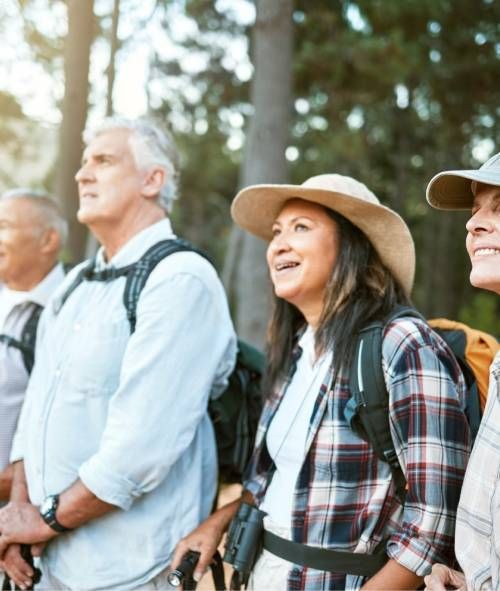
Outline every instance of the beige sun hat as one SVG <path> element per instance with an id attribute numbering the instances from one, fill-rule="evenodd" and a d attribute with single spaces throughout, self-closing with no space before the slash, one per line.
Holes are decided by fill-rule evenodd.
<path id="1" fill-rule="evenodd" d="M 334 174 L 325 174 L 309 178 L 301 185 L 254 185 L 241 190 L 234 199 L 231 208 L 232 219 L 245 230 L 267 241 L 272 240 L 272 225 L 285 203 L 292 198 L 299 198 L 320 204 L 341 214 L 361 230 L 372 244 L 386 266 L 399 281 L 406 292 L 410 294 L 413 285 L 415 269 L 415 252 L 413 240 L 408 227 L 402 218 L 394 211 L 380 204 L 379 200 L 365 185 L 350 177 Z"/>
<path id="2" fill-rule="evenodd" d="M 427 187 L 426 193 L 427 201 L 434 207 L 438 209 L 449 210 L 466 210 L 472 207 L 474 196 L 474 182 L 478 182 L 495 186 L 500 186 L 500 152 L 499 152 L 486 161 L 479 169 L 465 170 L 454 170 L 444 171 L 437 174 L 432 178 Z"/>

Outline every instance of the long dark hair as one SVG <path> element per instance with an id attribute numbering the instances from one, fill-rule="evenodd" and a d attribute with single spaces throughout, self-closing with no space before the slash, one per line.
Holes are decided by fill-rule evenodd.
<path id="1" fill-rule="evenodd" d="M 349 367 L 354 354 L 355 336 L 367 323 L 388 315 L 396 304 L 411 305 L 409 298 L 398 281 L 382 262 L 371 243 L 362 231 L 341 215 L 325 207 L 329 216 L 337 223 L 339 235 L 339 253 L 326 288 L 325 302 L 315 334 L 315 347 L 318 354 L 334 349 L 333 363 L 334 375 L 338 375 L 343 367 Z M 265 380 L 265 391 L 270 392 L 272 388 L 286 377 L 292 364 L 292 351 L 297 338 L 297 334 L 306 324 L 306 320 L 297 308 L 283 299 L 274 296 L 274 307 L 268 331 L 268 365 Z"/>

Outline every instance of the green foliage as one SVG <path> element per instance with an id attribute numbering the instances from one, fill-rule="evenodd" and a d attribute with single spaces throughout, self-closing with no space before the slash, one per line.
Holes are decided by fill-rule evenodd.
<path id="1" fill-rule="evenodd" d="M 233 128 L 235 117 L 241 128 L 245 125 L 248 112 L 248 84 L 237 76 L 238 59 L 231 59 L 232 42 L 245 42 L 244 28 L 233 19 L 231 13 L 219 12 L 214 2 L 206 0 L 187 0 L 185 4 L 185 14 L 193 19 L 193 31 L 185 36 L 181 43 L 183 50 L 180 57 L 157 56 L 153 65 L 153 80 L 160 85 L 163 99 L 153 113 L 167 122 L 173 130 L 182 156 L 181 199 L 173 214 L 176 230 L 206 250 L 220 268 L 223 262 L 230 223 L 229 206 L 238 184 L 238 172 L 241 156 L 240 149 L 229 149 L 228 140 L 242 135 L 242 131 Z M 178 8 L 175 3 L 165 2 L 164 24 L 167 35 L 175 37 L 175 19 L 170 17 L 172 8 Z M 188 73 L 181 65 L 187 61 L 186 56 L 194 57 L 196 61 Z"/>
<path id="2" fill-rule="evenodd" d="M 493 72 L 498 71 L 500 49 L 500 5 L 489 2 L 477 2 L 473 11 L 466 0 L 408 0 L 404 2 L 381 0 L 338 1 L 304 0 L 298 2 L 295 69 L 296 91 L 301 100 L 292 132 L 293 142 L 300 154 L 292 169 L 294 179 L 299 182 L 311 175 L 332 171 L 351 175 L 363 181 L 387 204 L 399 211 L 409 223 L 416 241 L 418 258 L 417 281 L 414 295 L 416 302 L 426 313 L 456 316 L 470 292 L 466 270 L 468 264 L 463 244 L 465 235 L 464 216 L 431 211 L 424 201 L 425 186 L 434 173 L 447 168 L 476 167 L 475 150 L 484 138 L 498 145 L 499 133 L 495 124 L 500 96 L 500 88 L 492 80 Z"/>
<path id="3" fill-rule="evenodd" d="M 498 302 L 498 295 L 477 290 L 467 304 L 463 307 L 459 316 L 460 320 L 474 327 L 490 333 L 500 339 L 500 318 Z"/>

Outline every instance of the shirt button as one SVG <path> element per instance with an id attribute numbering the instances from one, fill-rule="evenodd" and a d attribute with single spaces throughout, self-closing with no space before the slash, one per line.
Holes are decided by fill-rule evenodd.
<path id="1" fill-rule="evenodd" d="M 74 331 L 76 332 L 80 331 L 81 328 L 81 324 L 79 323 L 75 323 L 74 327 Z"/>

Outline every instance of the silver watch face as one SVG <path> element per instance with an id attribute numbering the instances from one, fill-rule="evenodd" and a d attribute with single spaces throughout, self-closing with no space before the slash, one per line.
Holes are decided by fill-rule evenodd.
<path id="1" fill-rule="evenodd" d="M 45 498 L 40 507 L 40 513 L 44 515 L 48 513 L 53 509 L 55 504 L 55 500 L 53 496 L 49 496 Z"/>

